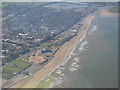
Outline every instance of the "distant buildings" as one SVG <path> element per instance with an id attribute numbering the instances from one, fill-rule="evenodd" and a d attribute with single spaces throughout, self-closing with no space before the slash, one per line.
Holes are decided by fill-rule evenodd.
<path id="1" fill-rule="evenodd" d="M 2 15 L 4 19 L 3 18 L 2 33 L 3 39 L 2 43 L 3 45 L 2 49 L 4 50 L 3 55 L 5 56 L 3 59 L 3 64 L 1 65 L 5 65 L 8 62 L 12 62 L 10 61 L 14 60 L 21 55 L 25 54 L 34 49 L 39 47 L 40 45 L 40 44 L 53 39 L 53 41 L 54 45 L 59 46 L 67 41 L 75 35 L 77 30 L 80 28 L 80 25 L 77 25 L 73 27 L 72 26 L 83 18 L 87 14 L 97 9 L 96 8 L 94 5 L 88 6 L 90 8 L 83 8 L 65 9 L 59 9 L 47 8 L 40 5 L 41 6 L 34 7 L 34 5 L 32 2 L 30 6 L 28 3 L 22 5 L 18 5 L 15 3 L 2 3 L 4 4 L 8 4 L 7 8 L 4 8 L 3 6 L 3 10 Z M 69 7 L 65 5 L 67 4 L 59 4 L 64 6 L 62 7 Z M 66 32 L 70 30 L 73 30 L 70 32 Z M 68 5 L 74 5 L 72 3 Z M 33 9 L 28 9 L 31 8 L 31 5 Z M 44 52 L 43 50 L 43 54 L 45 54 Z M 61 37 L 56 37 L 59 36 Z"/>

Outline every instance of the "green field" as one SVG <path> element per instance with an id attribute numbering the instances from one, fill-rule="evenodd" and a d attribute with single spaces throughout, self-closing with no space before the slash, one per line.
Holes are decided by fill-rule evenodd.
<path id="1" fill-rule="evenodd" d="M 15 76 L 13 74 L 14 72 L 19 73 L 20 72 L 29 66 L 30 64 L 25 61 L 25 59 L 21 58 L 19 59 L 18 59 L 14 61 L 13 61 L 11 65 L 7 66 L 3 68 L 2 76 L 3 78 L 8 80 L 9 79 Z M 15 65 L 18 67 L 13 67 L 12 64 L 16 64 Z"/>
<path id="2" fill-rule="evenodd" d="M 45 42 L 47 43 L 43 43 L 40 47 L 41 49 L 45 48 L 43 49 L 54 49 L 55 47 L 55 45 L 49 42 Z"/>
<path id="3" fill-rule="evenodd" d="M 3 69 L 2 78 L 8 80 L 12 78 L 13 77 L 15 76 L 11 73 L 13 72 L 5 71 Z"/>

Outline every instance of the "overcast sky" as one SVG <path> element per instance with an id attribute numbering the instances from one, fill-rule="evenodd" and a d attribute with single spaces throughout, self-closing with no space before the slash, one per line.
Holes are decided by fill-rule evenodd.
<path id="1" fill-rule="evenodd" d="M 67 2 L 65 1 L 69 2 L 67 1 L 74 2 L 118 2 L 120 0 L 2 0 L 3 3 L 4 2 L 57 2 L 64 1 Z M 1 1 L 1 0 L 0 0 L 0 1 Z"/>

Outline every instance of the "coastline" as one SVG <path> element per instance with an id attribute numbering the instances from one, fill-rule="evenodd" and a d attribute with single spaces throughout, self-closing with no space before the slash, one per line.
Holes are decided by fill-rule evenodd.
<path id="1" fill-rule="evenodd" d="M 42 80 L 47 76 L 52 73 L 55 69 L 64 64 L 67 62 L 75 48 L 79 42 L 83 39 L 85 35 L 87 30 L 89 27 L 91 20 L 96 16 L 89 16 L 85 18 L 86 19 L 82 22 L 83 24 L 83 25 L 78 32 L 76 36 L 71 39 L 70 41 L 65 43 L 56 53 L 54 58 L 39 71 L 33 75 L 26 78 L 22 81 L 10 87 L 11 88 L 32 88 L 34 87 Z"/>
<path id="2" fill-rule="evenodd" d="M 100 15 L 103 16 L 109 16 L 118 15 L 118 13 L 114 13 L 109 11 L 109 10 L 104 9 L 102 10 L 101 11 Z"/>

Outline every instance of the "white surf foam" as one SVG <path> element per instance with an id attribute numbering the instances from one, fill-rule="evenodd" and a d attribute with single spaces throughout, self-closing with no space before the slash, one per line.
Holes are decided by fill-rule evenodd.
<path id="1" fill-rule="evenodd" d="M 69 66 L 69 71 L 73 71 L 72 72 L 76 70 L 77 70 L 77 68 Z"/>
<path id="2" fill-rule="evenodd" d="M 51 88 L 59 85 L 63 82 L 63 78 L 61 77 L 56 78 L 53 82 L 52 82 L 50 86 Z"/>
<path id="3" fill-rule="evenodd" d="M 88 49 L 88 45 L 87 47 L 88 43 L 89 42 L 85 41 L 83 42 L 82 42 L 79 48 L 79 52 L 83 52 L 81 51 L 86 50 Z"/>
<path id="4" fill-rule="evenodd" d="M 97 30 L 97 26 L 93 26 L 89 32 L 88 34 L 91 34 L 89 35 L 93 34 L 93 32 Z"/>
<path id="5" fill-rule="evenodd" d="M 71 66 L 69 66 L 68 70 L 74 72 L 72 71 L 76 71 L 79 67 L 79 63 L 78 65 L 79 59 L 75 57 L 71 63 Z"/>
<path id="6" fill-rule="evenodd" d="M 71 66 L 75 68 L 78 68 L 80 66 L 76 63 L 72 63 L 72 65 Z"/>
<path id="7" fill-rule="evenodd" d="M 74 58 L 74 60 L 72 61 L 79 62 L 79 59 L 78 58 Z"/>
<path id="8" fill-rule="evenodd" d="M 63 72 L 61 70 L 57 70 L 56 72 L 57 74 L 61 74 Z"/>
<path id="9" fill-rule="evenodd" d="M 73 56 L 77 54 L 73 53 L 71 55 Z"/>
<path id="10" fill-rule="evenodd" d="M 61 71 L 63 70 L 58 69 L 58 71 L 57 69 L 55 73 L 61 76 L 64 76 L 63 72 Z"/>

